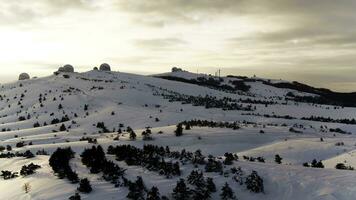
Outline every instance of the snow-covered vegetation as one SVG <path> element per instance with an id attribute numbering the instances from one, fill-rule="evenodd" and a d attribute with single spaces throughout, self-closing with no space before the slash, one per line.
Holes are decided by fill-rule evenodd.
<path id="1" fill-rule="evenodd" d="M 348 101 L 336 98 L 338 94 L 329 92 L 321 94 L 319 89 L 313 89 L 285 81 L 233 76 L 219 77 L 191 73 L 177 68 L 172 72 L 151 76 L 146 76 L 110 71 L 109 64 L 102 64 L 99 69 L 83 73 L 75 73 L 72 66 L 66 65 L 51 76 L 33 79 L 23 78 L 19 81 L 0 86 L 0 199 L 49 199 L 53 200 L 72 199 L 231 199 L 328 199 L 354 199 L 356 195 L 356 174 L 353 170 L 356 165 L 356 108 Z"/>

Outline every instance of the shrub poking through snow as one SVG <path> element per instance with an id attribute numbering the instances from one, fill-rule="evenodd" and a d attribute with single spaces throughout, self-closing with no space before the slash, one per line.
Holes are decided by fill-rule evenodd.
<path id="1" fill-rule="evenodd" d="M 26 165 L 22 166 L 21 170 L 20 171 L 20 175 L 23 176 L 27 176 L 33 174 L 34 174 L 37 169 L 41 168 L 41 166 L 31 163 L 28 165 Z"/>

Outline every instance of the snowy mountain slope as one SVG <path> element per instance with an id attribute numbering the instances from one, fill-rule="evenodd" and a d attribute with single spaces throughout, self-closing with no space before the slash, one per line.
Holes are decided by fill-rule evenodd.
<path id="1" fill-rule="evenodd" d="M 356 108 L 296 102 L 285 97 L 291 92 L 299 96 L 315 96 L 315 95 L 288 89 L 276 88 L 258 81 L 246 83 L 250 86 L 249 91 L 236 93 L 189 83 L 167 80 L 155 77 L 115 72 L 90 71 L 83 73 L 62 73 L 38 79 L 25 80 L 2 85 L 0 91 L 0 146 L 11 145 L 12 151 L 3 150 L 3 153 L 30 151 L 34 153 L 42 149 L 51 154 L 59 147 L 71 147 L 77 154 L 69 163 L 80 177 L 88 177 L 93 187 L 93 192 L 89 194 L 81 194 L 82 199 L 125 199 L 128 192 L 126 187 L 116 188 L 111 184 L 103 180 L 100 174 L 91 174 L 86 166 L 81 163 L 80 154 L 93 145 L 83 138 L 95 138 L 105 151 L 110 145 L 128 144 L 142 148 L 143 144 L 154 144 L 160 146 L 168 146 L 173 150 L 185 150 L 193 152 L 200 149 L 204 155 L 223 156 L 225 152 L 236 153 L 240 158 L 232 165 L 243 169 L 247 174 L 254 170 L 264 179 L 265 193 L 254 194 L 234 181 L 231 176 L 225 177 L 215 173 L 204 173 L 205 176 L 212 177 L 219 191 L 212 194 L 211 199 L 219 199 L 220 188 L 227 181 L 239 199 L 353 199 L 356 195 L 356 190 L 354 186 L 355 175 L 353 171 L 334 169 L 336 164 L 346 161 L 347 165 L 355 167 L 356 160 L 354 156 L 356 127 L 351 120 L 356 117 Z M 27 159 L 20 157 L 0 158 L 0 170 L 20 171 L 21 166 L 32 162 L 42 166 L 36 173 L 29 176 L 0 181 L 0 197 L 6 199 L 67 199 L 75 192 L 77 185 L 70 184 L 66 179 L 57 179 L 48 163 L 49 155 L 41 155 Z M 180 177 L 167 178 L 140 166 L 128 166 L 124 161 L 116 161 L 112 155 L 106 155 L 109 159 L 126 169 L 126 177 L 131 180 L 141 175 L 148 188 L 157 186 L 161 194 L 171 198 L 172 190 Z M 192 119 L 236 123 L 240 129 L 199 127 L 193 126 L 191 130 L 184 130 L 183 136 L 175 137 L 174 132 L 178 123 Z M 314 159 L 322 160 L 327 169 L 306 168 L 301 165 Z M 350 120 L 336 123 L 332 121 L 302 120 L 312 116 L 320 116 L 334 120 L 343 119 Z M 141 132 L 147 127 L 151 127 L 153 140 L 149 141 L 142 140 Z M 192 164 L 181 165 L 183 179 L 195 168 Z M 247 161 L 243 156 L 261 157 L 265 158 L 265 163 Z M 25 182 L 30 182 L 32 189 L 27 195 L 20 189 Z M 131 141 L 127 132 L 129 126 L 137 133 L 137 140 Z M 174 75 L 183 78 L 195 78 L 193 73 L 181 72 Z M 274 158 L 277 153 L 283 158 L 281 165 L 275 163 Z M 99 126 L 97 122 L 104 122 L 105 129 Z M 228 171 L 232 166 L 225 166 L 224 170 Z M 225 79 L 224 83 L 229 84 L 229 79 Z M 346 134 L 337 129 L 352 133 Z M 113 140 L 119 135 L 119 140 Z M 123 133 L 118 134 L 119 128 Z M 205 167 L 199 166 L 203 171 Z"/>

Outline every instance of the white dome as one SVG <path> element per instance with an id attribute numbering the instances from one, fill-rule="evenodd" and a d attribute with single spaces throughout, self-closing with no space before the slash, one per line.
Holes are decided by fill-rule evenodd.
<path id="1" fill-rule="evenodd" d="M 103 63 L 104 64 L 101 64 L 99 69 L 101 70 L 99 71 L 111 71 L 111 68 L 109 64 L 105 63 Z"/>
<path id="2" fill-rule="evenodd" d="M 64 65 L 65 66 L 59 68 L 58 71 L 61 72 L 74 72 L 74 67 L 71 65 L 68 64 Z"/>
<path id="3" fill-rule="evenodd" d="M 25 73 L 21 73 L 19 76 L 19 80 L 25 80 L 30 79 L 30 78 L 29 74 Z"/>

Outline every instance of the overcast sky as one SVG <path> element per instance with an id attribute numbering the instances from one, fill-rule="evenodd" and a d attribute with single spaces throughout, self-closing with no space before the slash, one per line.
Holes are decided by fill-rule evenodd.
<path id="1" fill-rule="evenodd" d="M 341 91 L 356 91 L 356 0 L 350 0 L 190 0 L 16 0 L 0 1 L 0 82 L 15 80 L 20 72 L 27 72 L 34 76 L 47 76 L 60 66 L 70 62 L 78 71 L 86 71 L 106 61 L 115 70 L 148 74 L 169 71 L 172 66 L 181 67 L 190 71 L 212 73 L 221 68 L 223 74 L 247 75 L 301 81 L 320 87 L 325 87 Z"/>

